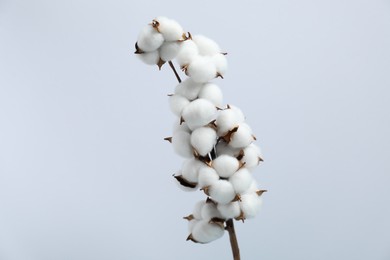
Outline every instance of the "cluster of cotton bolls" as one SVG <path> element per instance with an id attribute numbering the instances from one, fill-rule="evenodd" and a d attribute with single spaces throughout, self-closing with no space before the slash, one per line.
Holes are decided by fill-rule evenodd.
<path id="1" fill-rule="evenodd" d="M 165 139 L 172 143 L 174 151 L 185 159 L 181 168 L 174 176 L 179 186 L 188 191 L 202 190 L 208 198 L 197 203 L 191 215 L 185 217 L 189 222 L 189 240 L 200 243 L 207 243 L 219 238 L 224 234 L 225 222 L 230 219 L 243 220 L 255 217 L 261 204 L 261 194 L 265 191 L 259 189 L 253 175 L 253 170 L 262 160 L 261 150 L 253 143 L 256 139 L 241 110 L 237 107 L 230 105 L 223 105 L 223 95 L 219 86 L 209 81 L 217 77 L 223 77 L 226 72 L 227 66 L 226 55 L 214 41 L 204 36 L 198 35 L 185 34 L 181 26 L 174 21 L 163 17 L 159 17 L 141 31 L 136 46 L 136 53 L 141 55 L 142 60 L 149 64 L 158 64 L 175 59 L 188 77 L 177 85 L 173 94 L 169 95 L 169 103 L 171 111 L 177 116 L 171 137 Z M 163 46 L 167 44 L 176 44 L 168 51 Z M 148 55 L 155 55 L 154 59 L 149 59 Z"/>

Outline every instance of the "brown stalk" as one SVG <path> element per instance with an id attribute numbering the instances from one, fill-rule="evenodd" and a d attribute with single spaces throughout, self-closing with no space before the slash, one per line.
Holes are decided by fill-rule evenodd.
<path id="1" fill-rule="evenodd" d="M 235 260 L 239 260 L 241 259 L 240 256 L 239 248 L 236 235 L 234 226 L 233 219 L 230 219 L 226 221 L 226 228 L 224 228 L 228 231 L 233 255 L 233 259 Z"/>
<path id="2" fill-rule="evenodd" d="M 173 61 L 170 61 L 168 62 L 174 73 L 179 83 L 181 83 L 181 79 L 176 70 L 173 63 L 171 62 Z"/>

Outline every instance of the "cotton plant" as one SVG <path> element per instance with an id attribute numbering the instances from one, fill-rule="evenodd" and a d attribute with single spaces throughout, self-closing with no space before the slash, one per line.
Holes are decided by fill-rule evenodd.
<path id="1" fill-rule="evenodd" d="M 179 187 L 186 191 L 202 191 L 205 195 L 205 199 L 196 203 L 192 212 L 183 218 L 188 221 L 188 235 L 187 239 L 196 243 L 209 243 L 223 236 L 226 229 L 229 234 L 234 260 L 240 259 L 239 250 L 233 220 L 243 221 L 256 217 L 262 202 L 262 195 L 265 190 L 260 189 L 253 175 L 254 170 L 263 160 L 260 148 L 255 144 L 256 138 L 243 113 L 238 107 L 224 103 L 221 89 L 213 80 L 217 78 L 224 78 L 227 70 L 227 63 L 226 54 L 215 41 L 202 35 L 193 35 L 189 32 L 185 32 L 180 24 L 173 20 L 159 15 L 140 31 L 135 47 L 135 54 L 145 63 L 151 65 L 157 65 L 160 70 L 165 63 L 169 64 L 179 82 L 169 96 L 169 108 L 176 117 L 171 136 L 164 139 L 171 143 L 174 151 L 183 159 L 181 169 L 173 175 Z M 182 81 L 172 61 L 176 61 L 187 77 Z"/>

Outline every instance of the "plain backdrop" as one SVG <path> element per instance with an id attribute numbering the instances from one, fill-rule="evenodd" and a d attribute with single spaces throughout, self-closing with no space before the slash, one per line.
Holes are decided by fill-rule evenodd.
<path id="1" fill-rule="evenodd" d="M 0 260 L 54 260 L 232 259 L 227 234 L 221 239 L 204 246 L 185 241 L 188 234 L 186 222 L 181 218 L 190 213 L 195 203 L 205 197 L 201 192 L 185 193 L 177 188 L 172 176 L 181 166 L 182 161 L 163 138 L 170 135 L 174 118 L 169 109 L 166 95 L 172 92 L 177 83 L 168 66 L 159 71 L 156 66 L 146 66 L 132 54 L 139 29 L 157 16 L 162 15 L 175 19 L 188 31 L 205 35 L 217 41 L 228 54 L 229 70 L 225 78 L 214 80 L 223 90 L 225 103 L 236 105 L 243 110 L 263 150 L 265 162 L 254 173 L 262 188 L 267 189 L 262 209 L 257 218 L 236 224 L 242 259 L 285 260 L 390 260 L 390 2 L 386 0 L 342 0 L 204 1 L 46 0 L 0 0 Z"/>

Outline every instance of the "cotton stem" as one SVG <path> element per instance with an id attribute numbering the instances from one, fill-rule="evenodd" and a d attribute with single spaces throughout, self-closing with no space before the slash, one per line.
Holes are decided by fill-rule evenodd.
<path id="1" fill-rule="evenodd" d="M 233 219 L 230 219 L 226 221 L 226 228 L 225 228 L 228 232 L 233 255 L 233 259 L 235 260 L 239 260 L 241 259 L 240 256 L 239 248 L 237 239 L 234 226 Z"/>
<path id="2" fill-rule="evenodd" d="M 181 79 L 176 70 L 173 63 L 171 62 L 173 61 L 170 61 L 168 62 L 176 77 L 179 83 L 181 83 Z"/>

